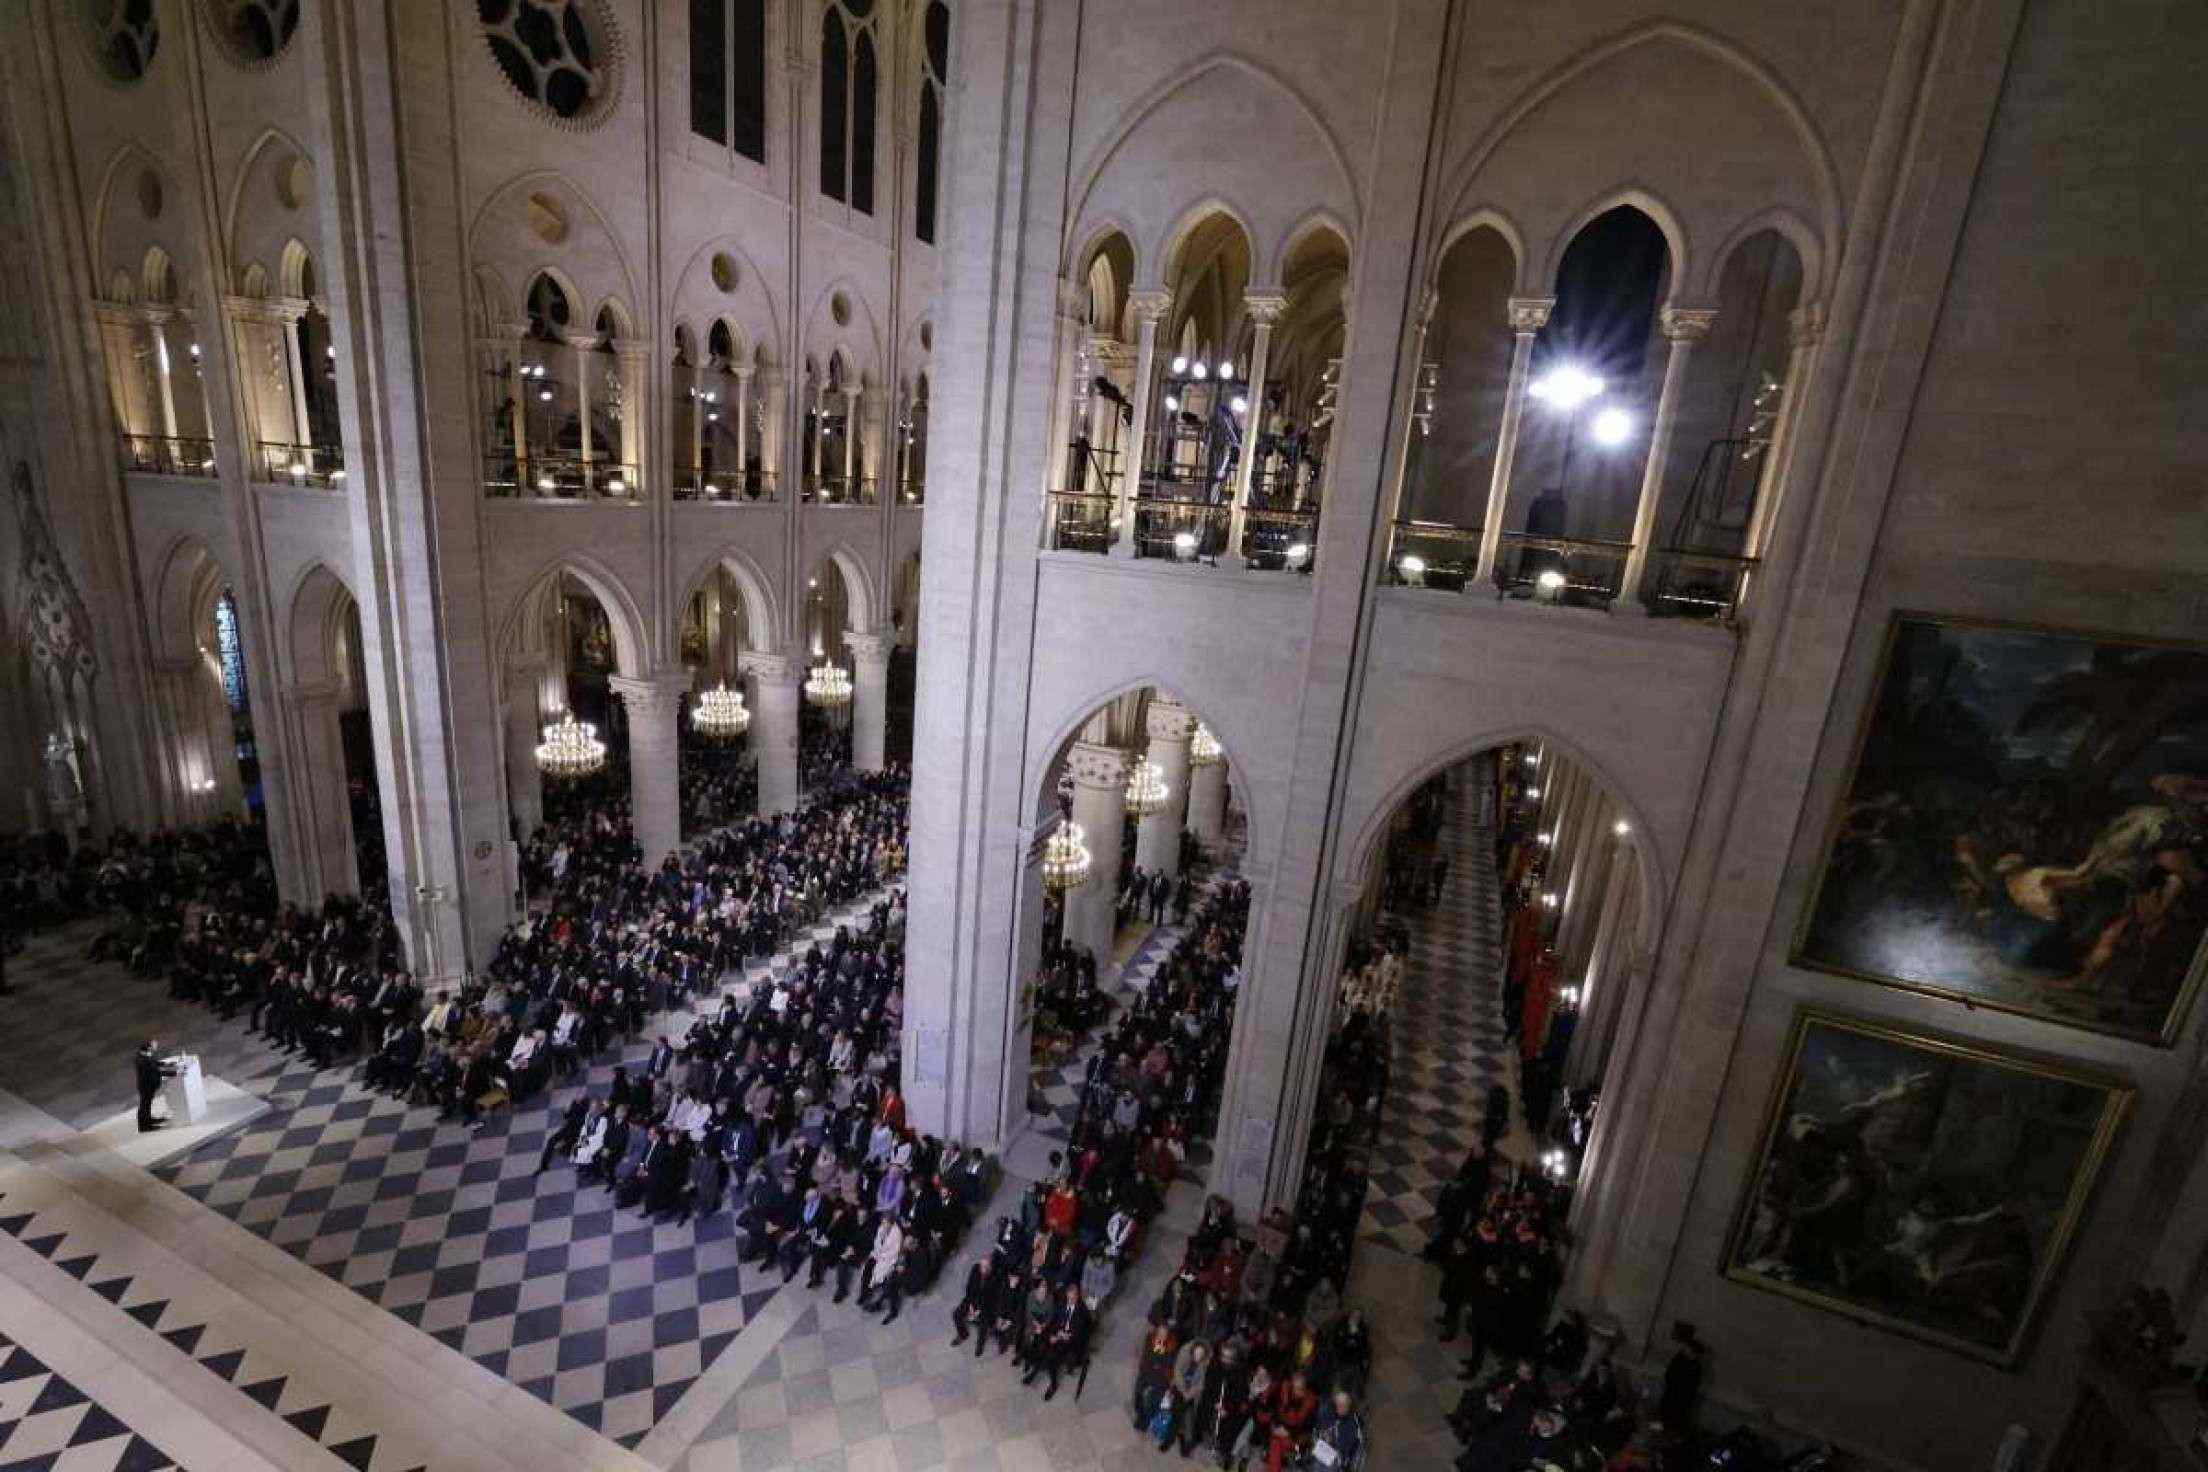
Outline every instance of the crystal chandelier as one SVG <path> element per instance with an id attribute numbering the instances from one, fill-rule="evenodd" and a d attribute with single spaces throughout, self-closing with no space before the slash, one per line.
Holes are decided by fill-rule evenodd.
<path id="1" fill-rule="evenodd" d="M 1128 784 L 1125 799 L 1125 811 L 1136 818 L 1144 818 L 1164 810 L 1169 800 L 1170 792 L 1158 763 L 1144 759 L 1137 762 Z"/>
<path id="2" fill-rule="evenodd" d="M 1192 735 L 1190 749 L 1190 762 L 1193 767 L 1202 767 L 1217 764 L 1223 759 L 1223 747 L 1205 725 L 1199 723 Z"/>
<path id="3" fill-rule="evenodd" d="M 752 716 L 744 704 L 743 695 L 722 683 L 714 688 L 701 692 L 691 714 L 692 728 L 700 736 L 715 740 L 730 739 L 741 736 L 748 728 Z"/>
<path id="4" fill-rule="evenodd" d="M 851 676 L 839 666 L 824 659 L 821 664 L 811 668 L 803 692 L 810 703 L 827 708 L 835 708 L 848 704 L 853 698 L 853 686 Z"/>
<path id="5" fill-rule="evenodd" d="M 1069 819 L 1062 819 L 1046 841 L 1042 862 L 1042 879 L 1047 892 L 1062 894 L 1082 884 L 1088 877 L 1091 866 L 1091 855 L 1084 841 L 1083 829 Z"/>
<path id="6" fill-rule="evenodd" d="M 607 754 L 605 744 L 597 738 L 594 725 L 578 722 L 571 713 L 563 713 L 558 721 L 543 729 L 543 739 L 536 749 L 536 759 L 546 775 L 560 779 L 580 778 L 595 773 L 605 766 Z"/>

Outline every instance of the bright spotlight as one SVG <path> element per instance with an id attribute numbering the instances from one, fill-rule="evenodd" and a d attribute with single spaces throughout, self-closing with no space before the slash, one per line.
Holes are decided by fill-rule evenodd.
<path id="1" fill-rule="evenodd" d="M 1558 409 L 1568 411 L 1575 410 L 1603 392 L 1605 385 L 1603 379 L 1573 365 L 1566 364 L 1554 368 L 1530 385 L 1528 391 L 1533 397 Z"/>
<path id="2" fill-rule="evenodd" d="M 1178 376 L 1186 373 L 1188 366 L 1188 359 L 1183 355 L 1178 355 L 1172 361 L 1170 370 L 1173 375 Z"/>
<path id="3" fill-rule="evenodd" d="M 1202 361 L 1197 361 L 1190 366 L 1190 376 L 1194 379 L 1200 381 L 1206 379 L 1208 371 L 1206 366 Z"/>
<path id="4" fill-rule="evenodd" d="M 1236 395 L 1231 401 L 1231 407 L 1234 412 L 1239 415 L 1247 413 L 1249 406 L 1246 396 Z"/>
<path id="5" fill-rule="evenodd" d="M 1184 531 L 1174 535 L 1173 542 L 1176 555 L 1182 561 L 1194 560 L 1199 542 L 1193 533 Z"/>
<path id="6" fill-rule="evenodd" d="M 1542 592 L 1552 595 L 1560 592 L 1566 586 L 1567 580 L 1565 574 L 1553 567 L 1541 572 L 1536 579 L 1536 584 Z"/>
<path id="7" fill-rule="evenodd" d="M 1623 837 L 1629 835 L 1631 831 L 1629 823 L 1621 819 L 1614 824 L 1613 831 L 1616 836 Z"/>
<path id="8" fill-rule="evenodd" d="M 1592 422 L 1591 435 L 1596 443 L 1608 447 L 1614 447 L 1624 443 L 1632 434 L 1634 426 L 1633 416 L 1623 409 L 1609 408 L 1597 413 Z"/>
<path id="9" fill-rule="evenodd" d="M 1416 586 L 1421 583 L 1427 566 L 1423 559 L 1412 553 L 1400 559 L 1399 568 L 1406 582 Z"/>
<path id="10" fill-rule="evenodd" d="M 1285 551 L 1286 564 L 1293 569 L 1300 569 L 1309 559 L 1311 552 L 1310 546 L 1302 541 L 1291 544 Z"/>

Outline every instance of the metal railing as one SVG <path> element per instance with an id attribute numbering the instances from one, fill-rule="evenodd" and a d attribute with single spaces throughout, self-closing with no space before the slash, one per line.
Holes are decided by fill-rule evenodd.
<path id="1" fill-rule="evenodd" d="M 1621 589 L 1624 564 L 1633 547 L 1631 542 L 1548 536 L 1506 531 L 1501 534 L 1494 581 L 1503 596 L 1523 596 L 1566 605 L 1608 607 Z"/>
<path id="2" fill-rule="evenodd" d="M 1135 556 L 1190 561 L 1215 560 L 1226 548 L 1231 523 L 1232 507 L 1202 499 L 1186 499 L 1152 494 L 1140 497 L 1133 503 L 1134 525 L 1133 548 Z"/>
<path id="3" fill-rule="evenodd" d="M 677 500 L 742 505 L 765 505 L 777 502 L 777 478 L 774 471 L 754 468 L 743 470 L 701 470 L 697 467 L 677 465 L 673 469 L 673 498 Z"/>
<path id="4" fill-rule="evenodd" d="M 1482 529 L 1443 522 L 1401 518 L 1392 524 L 1387 560 L 1382 572 L 1383 584 L 1428 587 L 1461 593 L 1476 573 Z"/>
<path id="5" fill-rule="evenodd" d="M 1759 561 L 1753 558 L 1680 549 L 1651 550 L 1642 585 L 1642 601 L 1653 615 L 1732 621 Z"/>
<path id="6" fill-rule="evenodd" d="M 1246 508 L 1242 553 L 1249 568 L 1309 573 L 1315 566 L 1317 507 L 1275 508 L 1253 505 Z"/>
<path id="7" fill-rule="evenodd" d="M 1114 538 L 1113 508 L 1115 499 L 1111 495 L 1056 492 L 1048 495 L 1046 508 L 1048 545 L 1051 549 L 1108 554 Z"/>
<path id="8" fill-rule="evenodd" d="M 848 478 L 838 474 L 832 475 L 815 472 L 806 476 L 803 482 L 803 500 L 814 504 L 876 506 L 876 481 L 871 477 Z"/>
<path id="9" fill-rule="evenodd" d="M 120 437 L 121 466 L 126 472 L 212 478 L 217 472 L 212 438 L 207 437 L 125 434 Z"/>
<path id="10" fill-rule="evenodd" d="M 263 441 L 258 443 L 252 478 L 263 483 L 322 487 L 342 486 L 346 474 L 342 447 L 337 445 L 301 445 Z"/>
<path id="11" fill-rule="evenodd" d="M 902 506 L 919 507 L 924 506 L 926 498 L 924 481 L 920 479 L 910 479 L 904 483 L 898 494 L 898 504 Z"/>
<path id="12" fill-rule="evenodd" d="M 628 502 L 640 499 L 640 487 L 636 467 L 620 462 L 563 455 L 531 455 L 519 463 L 511 455 L 486 457 L 483 482 L 486 495 L 496 498 L 572 501 L 590 500 Z"/>

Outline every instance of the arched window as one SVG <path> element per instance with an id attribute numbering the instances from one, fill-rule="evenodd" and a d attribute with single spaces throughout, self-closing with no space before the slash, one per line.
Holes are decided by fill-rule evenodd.
<path id="1" fill-rule="evenodd" d="M 924 243 L 936 244 L 941 142 L 941 96 L 947 74 L 950 16 L 942 0 L 931 0 L 925 15 L 917 142 L 915 190 L 915 235 Z"/>
<path id="2" fill-rule="evenodd" d="M 765 163 L 765 0 L 690 0 L 691 130 L 758 163 Z"/>
<path id="3" fill-rule="evenodd" d="M 820 136 L 821 192 L 863 213 L 873 213 L 876 97 L 878 80 L 872 13 L 875 0 L 838 0 L 825 9 L 822 22 Z"/>

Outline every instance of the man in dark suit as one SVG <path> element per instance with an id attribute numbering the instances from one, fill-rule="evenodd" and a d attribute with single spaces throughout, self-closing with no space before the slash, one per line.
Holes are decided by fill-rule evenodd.
<path id="1" fill-rule="evenodd" d="M 155 1119 L 152 1112 L 152 1104 L 170 1070 L 159 1058 L 157 1041 L 149 1038 L 135 1054 L 134 1067 L 138 1098 L 137 1127 L 140 1133 L 149 1132 L 162 1127 L 163 1122 Z"/>
<path id="2" fill-rule="evenodd" d="M 977 1338 L 976 1359 L 980 1358 L 986 1349 L 988 1334 L 996 1312 L 999 1285 L 993 1270 L 993 1257 L 983 1255 L 970 1267 L 963 1297 L 953 1312 L 954 1346 L 962 1344 L 971 1331 Z"/>
<path id="3" fill-rule="evenodd" d="M 1063 1301 L 1052 1315 L 1045 1329 L 1040 1350 L 1021 1383 L 1030 1384 L 1039 1370 L 1048 1375 L 1048 1383 L 1044 1398 L 1046 1402 L 1054 1397 L 1062 1370 L 1085 1360 L 1094 1317 L 1076 1284 L 1066 1287 Z"/>

